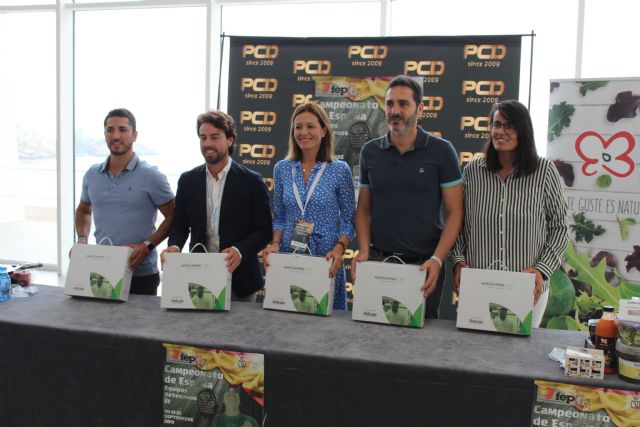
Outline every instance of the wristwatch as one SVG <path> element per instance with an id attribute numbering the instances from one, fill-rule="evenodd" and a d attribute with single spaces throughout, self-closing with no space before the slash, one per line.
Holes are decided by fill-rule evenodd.
<path id="1" fill-rule="evenodd" d="M 155 246 L 151 241 L 147 240 L 145 240 L 144 243 L 149 251 L 152 251 L 155 247 Z"/>

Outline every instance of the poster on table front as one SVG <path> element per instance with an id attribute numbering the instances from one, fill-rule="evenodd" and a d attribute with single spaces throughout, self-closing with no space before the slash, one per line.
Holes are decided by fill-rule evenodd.
<path id="1" fill-rule="evenodd" d="M 163 375 L 164 390 L 163 405 L 163 426 L 182 426 L 213 427 L 234 426 L 257 427 L 263 425 L 264 405 L 264 355 L 260 354 L 237 352 L 164 344 L 166 351 L 166 358 Z"/>
<path id="2" fill-rule="evenodd" d="M 236 120 L 238 135 L 234 160 L 258 172 L 263 176 L 269 190 L 273 189 L 273 166 L 287 155 L 291 115 L 296 106 L 311 100 L 316 101 L 327 110 L 336 138 L 335 152 L 337 158 L 349 163 L 357 189 L 360 151 L 364 143 L 387 133 L 384 105 L 384 97 L 388 83 L 396 75 L 405 74 L 420 80 L 424 89 L 424 111 L 419 123 L 427 131 L 451 141 L 458 152 L 461 165 L 481 154 L 489 132 L 487 115 L 493 103 L 502 99 L 519 99 L 522 36 L 516 35 L 497 36 L 398 37 L 390 38 L 292 38 L 230 37 L 228 111 Z M 356 246 L 354 241 L 345 253 L 349 309 L 354 299 L 349 269 Z"/>
<path id="3" fill-rule="evenodd" d="M 614 79 L 610 80 L 559 80 L 551 81 L 547 155 L 554 163 L 560 174 L 568 210 L 569 244 L 564 256 L 563 268 L 554 273 L 550 282 L 550 295 L 542 326 L 558 329 L 586 330 L 588 319 L 599 315 L 603 305 L 613 305 L 617 311 L 619 300 L 640 295 L 640 169 L 637 165 L 640 161 L 640 118 L 637 113 L 640 102 L 640 79 Z"/>
<path id="4" fill-rule="evenodd" d="M 535 390 L 532 408 L 531 426 L 582 427 L 634 427 L 640 425 L 640 391 L 634 391 L 582 386 L 569 384 L 536 380 L 534 386 Z"/>

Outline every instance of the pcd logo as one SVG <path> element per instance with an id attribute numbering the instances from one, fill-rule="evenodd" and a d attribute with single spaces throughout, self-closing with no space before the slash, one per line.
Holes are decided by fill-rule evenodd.
<path id="1" fill-rule="evenodd" d="M 352 257 L 356 256 L 357 252 L 352 249 L 347 248 L 344 252 L 344 259 L 348 260 L 354 258 Z"/>
<path id="2" fill-rule="evenodd" d="M 294 94 L 292 98 L 292 106 L 295 107 L 298 105 L 304 104 L 308 102 L 312 99 L 312 95 L 311 94 L 307 95 L 301 94 Z"/>
<path id="3" fill-rule="evenodd" d="M 404 74 L 408 74 L 410 72 L 414 72 L 418 75 L 425 76 L 438 76 L 444 74 L 446 66 L 444 61 L 405 61 L 404 66 Z"/>
<path id="4" fill-rule="evenodd" d="M 463 164 L 471 161 L 476 158 L 480 157 L 484 157 L 484 153 L 482 152 L 460 152 L 459 155 L 459 160 L 460 164 Z"/>
<path id="5" fill-rule="evenodd" d="M 278 80 L 274 78 L 241 78 L 241 90 L 245 92 L 245 89 L 250 88 L 256 92 L 275 92 L 278 87 Z"/>
<path id="6" fill-rule="evenodd" d="M 275 112 L 265 111 L 254 111 L 256 112 L 248 111 L 240 111 L 240 122 L 241 124 L 249 120 L 252 124 L 259 125 L 271 125 L 275 124 L 277 119 L 277 115 Z"/>
<path id="7" fill-rule="evenodd" d="M 253 158 L 263 158 L 270 159 L 275 157 L 276 153 L 276 148 L 274 145 L 256 144 L 240 144 L 239 155 L 241 157 L 245 155 L 249 155 Z"/>
<path id="8" fill-rule="evenodd" d="M 478 95 L 490 95 L 499 96 L 504 94 L 505 88 L 505 83 L 502 81 L 462 81 L 462 95 L 466 94 L 469 92 L 474 92 Z"/>
<path id="9" fill-rule="evenodd" d="M 486 117 L 482 117 L 462 116 L 460 124 L 460 130 L 464 130 L 469 127 L 473 127 L 474 130 L 482 132 L 487 132 L 490 130 L 489 123 L 489 119 Z"/>
<path id="10" fill-rule="evenodd" d="M 278 57 L 279 47 L 276 45 L 243 45 L 242 54 L 243 58 L 249 55 L 259 59 L 274 59 Z"/>
<path id="11" fill-rule="evenodd" d="M 467 58 L 470 56 L 475 56 L 480 59 L 502 59 L 506 57 L 507 49 L 506 45 L 490 45 L 486 44 L 484 45 L 465 45 L 463 49 L 463 57 Z"/>
<path id="12" fill-rule="evenodd" d="M 274 183 L 273 178 L 265 178 L 267 177 L 263 178 L 263 182 L 265 183 L 265 187 L 266 186 L 268 191 L 273 191 L 274 187 Z"/>
<path id="13" fill-rule="evenodd" d="M 331 70 L 331 61 L 325 60 L 312 60 L 308 61 L 300 60 L 293 60 L 293 73 L 296 74 L 300 71 L 303 71 L 307 74 L 312 74 L 326 75 L 330 74 Z"/>
<path id="14" fill-rule="evenodd" d="M 380 45 L 379 46 L 373 45 L 367 45 L 363 46 L 355 45 L 350 45 L 348 49 L 348 58 L 352 58 L 355 54 L 356 55 L 364 59 L 383 59 L 387 57 L 388 51 L 388 47 Z"/>
<path id="15" fill-rule="evenodd" d="M 442 97 L 438 96 L 424 96 L 423 98 L 424 110 L 429 111 L 441 111 L 444 105 L 444 100 Z"/>

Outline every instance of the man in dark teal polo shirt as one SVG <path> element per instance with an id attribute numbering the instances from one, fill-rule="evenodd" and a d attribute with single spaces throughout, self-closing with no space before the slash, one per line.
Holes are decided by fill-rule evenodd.
<path id="1" fill-rule="evenodd" d="M 441 273 L 442 265 L 460 230 L 463 218 L 463 187 L 457 153 L 450 142 L 433 136 L 416 125 L 423 112 L 423 96 L 422 85 L 409 76 L 397 76 L 390 83 L 385 96 L 386 117 L 389 127 L 389 134 L 366 143 L 361 152 L 360 161 L 360 184 L 356 220 L 356 227 L 359 252 L 352 262 L 352 276 L 355 281 L 357 263 L 366 260 L 380 261 L 394 255 L 407 263 L 420 265 L 426 272 L 426 277 L 422 290 L 427 298 L 425 313 L 427 318 L 437 318 L 444 277 Z M 442 203 L 446 213 L 446 220 L 442 219 L 441 210 Z"/>

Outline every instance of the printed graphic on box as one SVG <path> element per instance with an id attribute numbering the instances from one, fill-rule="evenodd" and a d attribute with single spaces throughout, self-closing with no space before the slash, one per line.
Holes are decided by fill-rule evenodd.
<path id="1" fill-rule="evenodd" d="M 456 327 L 461 328 L 482 330 L 521 335 L 530 335 L 533 311 L 533 293 L 535 277 L 533 274 L 494 270 L 464 268 L 461 272 L 461 280 Z"/>
<path id="2" fill-rule="evenodd" d="M 264 355 L 260 354 L 236 352 L 199 348 L 164 343 L 166 350 L 166 358 L 164 369 L 163 426 L 233 426 L 256 427 L 263 425 L 264 403 Z"/>
<path id="3" fill-rule="evenodd" d="M 418 270 L 420 266 L 377 262 L 363 262 L 358 265 L 358 274 L 357 279 L 358 291 L 354 296 L 354 303 L 351 317 L 356 320 L 419 328 L 424 325 L 424 296 L 420 290 L 425 278 L 425 272 Z"/>
<path id="4" fill-rule="evenodd" d="M 640 425 L 640 391 L 610 389 L 536 380 L 534 385 L 535 391 L 533 401 L 530 426 L 613 427 L 634 427 Z"/>
<path id="5" fill-rule="evenodd" d="M 118 281 L 115 290 L 109 281 L 109 280 L 100 274 L 95 272 L 91 272 L 90 275 L 91 290 L 94 297 L 99 298 L 113 299 L 117 299 L 120 294 L 121 289 L 122 285 L 122 279 Z"/>
<path id="6" fill-rule="evenodd" d="M 551 277 L 549 299 L 541 327 L 587 331 L 588 319 L 600 317 L 602 305 L 610 305 L 618 309 L 618 300 L 640 295 L 640 226 L 640 192 L 638 187 L 640 154 L 640 118 L 637 114 L 640 98 L 640 79 L 583 80 L 556 80 L 551 82 L 548 134 L 547 157 L 553 161 L 562 179 L 564 193 L 568 208 L 567 218 L 570 242 L 564 256 L 564 267 Z"/>
<path id="7" fill-rule="evenodd" d="M 161 307 L 166 308 L 226 311 L 230 309 L 231 275 L 227 270 L 224 258 L 227 254 L 215 253 L 166 253 L 165 258 L 165 265 L 163 277 L 163 291 L 161 299 Z"/>
<path id="8" fill-rule="evenodd" d="M 330 262 L 323 257 L 319 257 L 297 254 L 284 254 L 274 253 L 270 255 L 270 266 L 267 271 L 263 304 L 264 308 L 298 312 L 303 313 L 327 316 L 331 314 L 333 308 L 334 280 L 329 278 Z"/>
<path id="9" fill-rule="evenodd" d="M 113 300 L 127 301 L 129 293 L 132 272 L 128 267 L 128 259 L 132 248 L 121 246 L 75 244 L 72 249 L 68 272 L 65 283 L 65 293 L 68 295 Z"/>

